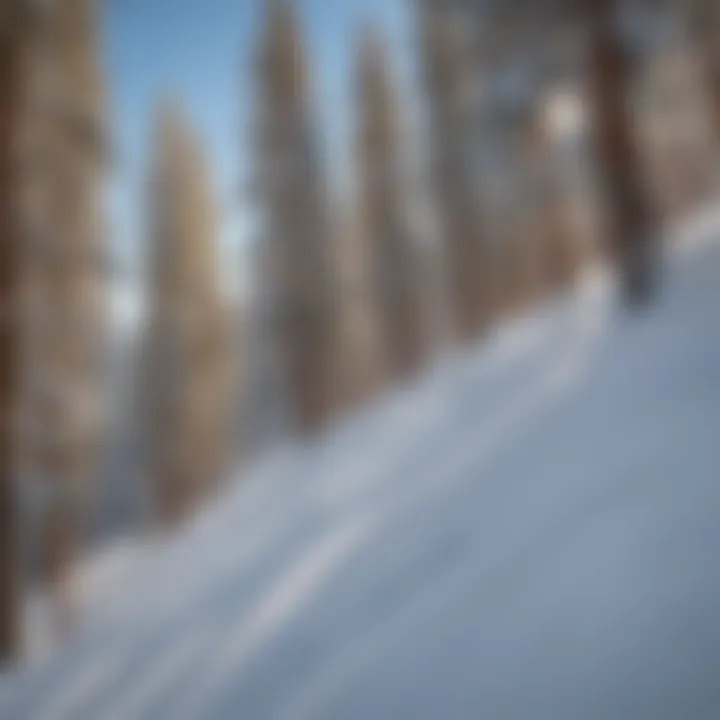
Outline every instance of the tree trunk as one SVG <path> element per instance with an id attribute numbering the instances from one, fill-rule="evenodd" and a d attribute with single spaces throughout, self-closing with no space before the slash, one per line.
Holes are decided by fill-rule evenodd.
<path id="1" fill-rule="evenodd" d="M 642 302 L 650 298 L 656 288 L 659 266 L 659 246 L 656 241 L 649 203 L 642 181 L 637 147 L 634 136 L 628 94 L 628 83 L 632 69 L 628 49 L 618 33 L 617 0 L 587 0 L 591 39 L 591 65 L 598 161 L 609 214 L 610 226 L 613 236 L 609 249 L 611 256 L 620 264 L 626 297 L 631 303 Z"/>
<path id="2" fill-rule="evenodd" d="M 15 412 L 15 391 L 17 384 L 18 345 L 13 314 L 18 288 L 18 227 L 15 198 L 17 183 L 14 152 L 20 104 L 20 59 L 21 41 L 19 29 L 13 22 L 8 10 L 0 10 L 0 659 L 5 662 L 17 656 L 20 650 L 17 527 L 17 511 L 15 490 L 13 420 Z"/>

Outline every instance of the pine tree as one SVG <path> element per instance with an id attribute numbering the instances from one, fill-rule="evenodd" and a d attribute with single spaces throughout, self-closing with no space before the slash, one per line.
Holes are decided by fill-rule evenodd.
<path id="1" fill-rule="evenodd" d="M 332 409 L 331 392 L 334 349 L 333 327 L 332 263 L 326 201 L 321 175 L 320 160 L 312 119 L 307 61 L 297 19 L 289 2 L 282 0 L 272 0 L 259 56 L 255 180 L 261 208 L 264 247 L 262 272 L 265 294 L 271 305 L 269 318 L 278 351 L 281 381 L 287 397 L 292 428 L 303 435 L 318 430 L 327 420 Z"/>
<path id="2" fill-rule="evenodd" d="M 485 246 L 478 209 L 477 189 L 472 166 L 474 129 L 477 120 L 473 103 L 475 73 L 469 45 L 451 8 L 437 4 L 427 4 L 422 7 L 422 44 L 426 90 L 429 99 L 431 140 L 433 156 L 432 176 L 438 200 L 440 227 L 446 253 L 448 274 L 448 290 L 451 295 L 451 309 L 457 340 L 467 342 L 477 336 L 490 313 L 489 302 L 490 298 L 488 256 Z"/>
<path id="3" fill-rule="evenodd" d="M 408 225 L 407 208 L 403 194 L 403 176 L 400 155 L 400 133 L 385 50 L 379 36 L 371 29 L 362 38 L 359 63 L 359 92 L 362 116 L 358 149 L 358 160 L 361 178 L 361 212 L 369 248 L 373 292 L 376 296 L 379 309 L 379 333 L 386 373 L 391 377 L 401 377 L 417 370 L 422 360 L 423 348 L 423 333 L 419 294 L 420 290 L 417 257 Z"/>
<path id="4" fill-rule="evenodd" d="M 155 151 L 150 188 L 151 197 L 149 319 L 146 343 L 146 383 L 143 387 L 147 423 L 146 454 L 159 515 L 168 523 L 182 519 L 215 484 L 222 471 L 228 450 L 232 389 L 230 315 L 220 292 L 216 211 L 207 167 L 199 144 L 179 110 L 171 104 L 165 104 L 159 112 L 155 132 Z"/>
<path id="5" fill-rule="evenodd" d="M 104 122 L 104 92 L 97 48 L 97 13 L 93 0 L 59 0 L 47 6 L 42 37 L 35 46 L 28 73 L 27 140 L 31 161 L 28 166 L 29 238 L 23 253 L 23 434 L 21 440 L 26 478 L 42 489 L 44 513 L 41 548 L 47 576 L 53 583 L 59 602 L 60 621 L 67 622 L 71 606 L 70 571 L 79 537 L 82 507 L 99 460 L 106 418 L 103 393 L 105 365 L 103 359 L 106 284 L 104 242 L 102 222 L 102 187 L 107 155 Z"/>

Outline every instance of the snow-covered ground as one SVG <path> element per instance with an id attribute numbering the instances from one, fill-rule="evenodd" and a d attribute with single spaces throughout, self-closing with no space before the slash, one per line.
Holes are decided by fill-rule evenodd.
<path id="1" fill-rule="evenodd" d="M 74 638 L 0 680 L 0 718 L 203 718 L 373 718 L 548 718 L 720 718 L 720 575 L 716 569 L 720 543 L 720 243 L 712 242 L 720 225 L 712 218 L 688 229 L 669 266 L 663 294 L 652 308 L 631 314 L 618 307 L 608 280 L 588 278 L 575 300 L 558 302 L 505 326 L 472 351 L 445 360 L 416 383 L 344 423 L 313 447 L 289 447 L 257 464 L 198 519 L 174 537 L 124 545 L 85 569 L 83 622 Z"/>

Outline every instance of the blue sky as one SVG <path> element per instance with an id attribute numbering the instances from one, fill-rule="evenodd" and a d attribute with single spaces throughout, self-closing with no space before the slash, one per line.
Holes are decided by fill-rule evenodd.
<path id="1" fill-rule="evenodd" d="M 109 83 L 112 136 L 115 144 L 110 210 L 113 248 L 122 259 L 139 257 L 143 246 L 144 181 L 148 160 L 148 142 L 155 103 L 167 91 L 181 101 L 204 142 L 214 173 L 216 190 L 222 206 L 222 238 L 225 248 L 234 255 L 249 237 L 248 210 L 241 191 L 248 172 L 251 149 L 246 135 L 253 94 L 252 62 L 263 21 L 264 0 L 105 0 L 104 33 L 105 67 Z M 347 186 L 347 158 L 354 114 L 353 93 L 357 30 L 368 21 L 382 28 L 391 49 L 397 83 L 406 93 L 414 78 L 411 34 L 413 30 L 410 0 L 297 0 L 312 65 L 319 134 L 326 152 L 332 188 Z"/>

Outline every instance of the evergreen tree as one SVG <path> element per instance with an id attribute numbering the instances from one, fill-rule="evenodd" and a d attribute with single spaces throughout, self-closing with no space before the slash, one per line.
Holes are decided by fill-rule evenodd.
<path id="1" fill-rule="evenodd" d="M 170 522 L 183 518 L 216 482 L 223 468 L 228 448 L 232 394 L 231 338 L 229 309 L 222 298 L 219 282 L 217 219 L 208 170 L 198 142 L 181 113 L 168 103 L 159 111 L 155 133 L 155 149 L 150 190 L 151 197 L 149 297 L 150 302 L 146 356 L 146 383 L 143 387 L 147 424 L 146 455 L 159 516 Z"/>
<path id="2" fill-rule="evenodd" d="M 376 296 L 379 309 L 380 342 L 387 374 L 391 377 L 401 377 L 416 370 L 422 361 L 423 341 L 418 260 L 408 224 L 407 207 L 403 193 L 403 176 L 400 155 L 400 132 L 390 79 L 386 53 L 378 35 L 369 30 L 362 39 L 359 64 L 359 91 L 362 117 L 358 147 L 358 162 L 360 167 L 362 220 L 368 240 L 373 292 Z"/>
<path id="3" fill-rule="evenodd" d="M 255 181 L 260 202 L 264 248 L 262 273 L 265 296 L 270 304 L 269 317 L 277 347 L 280 381 L 286 394 L 290 419 L 293 429 L 303 434 L 318 430 L 326 421 L 332 408 L 331 394 L 334 347 L 333 326 L 332 262 L 325 192 L 321 177 L 320 161 L 312 119 L 307 60 L 297 19 L 289 2 L 282 0 L 272 0 L 259 56 L 257 107 Z"/>
<path id="4" fill-rule="evenodd" d="M 437 3 L 429 3 L 422 6 L 422 45 L 426 89 L 429 101 L 431 141 L 433 157 L 432 174 L 438 200 L 441 233 L 444 243 L 448 273 L 448 288 L 451 298 L 451 310 L 457 339 L 462 342 L 473 340 L 488 319 L 490 298 L 488 256 L 483 237 L 478 209 L 477 184 L 473 174 L 474 130 L 477 120 L 474 104 L 475 71 L 469 44 L 452 9 Z"/>
<path id="5" fill-rule="evenodd" d="M 40 549 L 46 572 L 57 593 L 61 621 L 66 622 L 71 608 L 70 573 L 79 537 L 83 505 L 98 465 L 107 416 L 102 389 L 105 385 L 104 334 L 107 323 L 104 232 L 102 225 L 102 189 L 107 155 L 104 122 L 104 91 L 99 62 L 97 9 L 93 0 L 59 0 L 46 6 L 43 34 L 36 44 L 26 78 L 29 88 L 26 120 L 26 146 L 31 157 L 27 169 L 27 241 L 23 254 L 23 433 L 21 442 L 26 480 L 42 490 L 44 516 Z"/>

